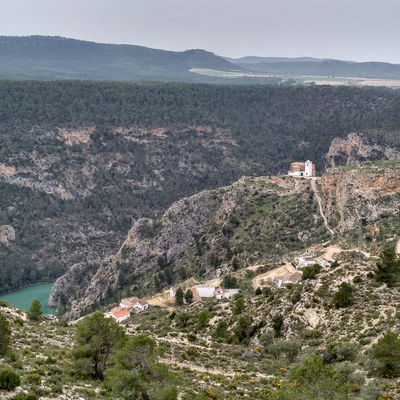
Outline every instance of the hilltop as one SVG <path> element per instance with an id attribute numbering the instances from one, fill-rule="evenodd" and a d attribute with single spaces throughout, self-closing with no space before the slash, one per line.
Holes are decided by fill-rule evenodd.
<path id="1" fill-rule="evenodd" d="M 241 68 L 210 52 L 199 49 L 187 50 L 183 52 L 175 52 L 130 45 L 103 44 L 59 37 L 39 36 L 18 37 L 0 36 L 0 79 L 13 79 L 17 80 L 36 79 L 43 80 L 66 79 L 117 81 L 154 81 L 199 82 L 218 82 L 218 79 L 204 78 L 188 71 L 192 68 L 211 68 L 221 70 L 240 70 Z"/>
<path id="2" fill-rule="evenodd" d="M 361 63 L 330 59 L 316 59 L 308 57 L 290 58 L 280 57 L 255 57 L 251 56 L 235 59 L 220 56 L 203 49 L 192 49 L 180 52 L 176 52 L 131 45 L 98 43 L 67 38 L 35 35 L 23 37 L 0 36 L 0 79 L 23 80 L 72 80 L 158 82 L 181 82 L 223 84 L 263 84 L 286 85 L 300 84 L 311 85 L 344 85 L 400 87 L 400 65 L 378 62 L 367 62 Z"/>

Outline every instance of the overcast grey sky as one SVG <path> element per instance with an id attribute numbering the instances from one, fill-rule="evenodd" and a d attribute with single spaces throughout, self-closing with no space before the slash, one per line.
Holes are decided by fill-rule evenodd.
<path id="1" fill-rule="evenodd" d="M 239 57 L 248 55 L 297 57 L 304 56 L 360 61 L 381 61 L 400 63 L 400 0 L 33 0 L 0 0 L 0 35 L 16 36 L 39 35 L 59 36 L 105 43 L 123 43 L 176 51 L 197 48 L 208 50 L 222 56 Z"/>

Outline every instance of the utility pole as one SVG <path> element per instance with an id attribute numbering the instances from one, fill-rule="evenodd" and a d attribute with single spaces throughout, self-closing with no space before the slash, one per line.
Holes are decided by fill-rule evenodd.
<path id="1" fill-rule="evenodd" d="M 359 219 L 359 226 L 358 249 L 358 263 L 362 262 L 361 261 L 361 257 L 362 239 L 362 223 L 363 221 L 361 217 Z"/>

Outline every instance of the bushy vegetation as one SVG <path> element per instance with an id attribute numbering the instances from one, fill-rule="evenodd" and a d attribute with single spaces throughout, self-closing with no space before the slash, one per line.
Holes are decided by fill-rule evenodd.
<path id="1" fill-rule="evenodd" d="M 11 335 L 11 331 L 8 320 L 7 319 L 1 312 L 0 314 L 0 356 L 2 356 L 7 353 L 6 352 L 9 346 L 10 342 Z"/>
<path id="2" fill-rule="evenodd" d="M 348 283 L 344 282 L 340 284 L 339 289 L 335 294 L 333 298 L 333 302 L 337 308 L 346 307 L 350 305 L 352 301 L 353 295 L 353 289 L 351 285 Z"/>
<path id="3" fill-rule="evenodd" d="M 21 382 L 20 377 L 16 372 L 11 369 L 3 369 L 1 370 L 0 371 L 0 390 L 5 390 L 10 391 L 17 387 L 20 383 Z"/>

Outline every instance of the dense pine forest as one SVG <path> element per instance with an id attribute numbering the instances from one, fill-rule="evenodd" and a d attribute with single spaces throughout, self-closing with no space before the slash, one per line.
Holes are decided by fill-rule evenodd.
<path id="1" fill-rule="evenodd" d="M 227 185 L 243 175 L 268 175 L 285 173 L 292 161 L 310 159 L 315 162 L 319 174 L 324 169 L 326 153 L 333 138 L 345 136 L 351 132 L 367 132 L 384 145 L 400 128 L 400 97 L 398 92 L 385 89 L 359 89 L 348 87 L 241 86 L 170 83 L 146 83 L 140 84 L 73 81 L 42 82 L 36 81 L 0 81 L 0 166 L 15 169 L 13 175 L 0 173 L 0 225 L 11 225 L 15 231 L 15 241 L 0 244 L 0 293 L 34 282 L 52 280 L 77 262 L 94 263 L 118 249 L 133 220 L 143 216 L 158 217 L 173 201 L 203 189 Z M 91 129 L 86 141 L 76 140 L 70 143 L 62 138 L 59 131 L 74 132 Z M 63 196 L 57 191 L 60 185 L 67 194 Z"/>

